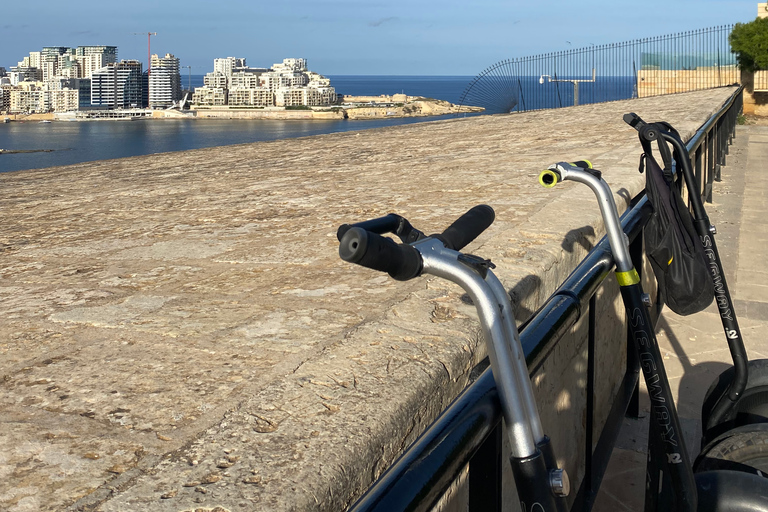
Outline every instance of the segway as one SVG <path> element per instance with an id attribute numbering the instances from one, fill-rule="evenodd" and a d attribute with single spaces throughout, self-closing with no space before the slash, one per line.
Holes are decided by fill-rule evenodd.
<path id="1" fill-rule="evenodd" d="M 338 227 L 339 256 L 345 261 L 387 273 L 394 279 L 404 281 L 428 274 L 454 282 L 463 288 L 471 298 L 479 317 L 502 410 L 511 453 L 509 461 L 517 487 L 522 510 L 530 512 L 566 512 L 570 484 L 566 471 L 558 467 L 550 439 L 544 434 L 523 351 L 514 319 L 509 294 L 492 270 L 495 266 L 489 260 L 458 252 L 491 225 L 496 215 L 488 205 L 479 205 L 466 212 L 442 233 L 428 236 L 416 229 L 404 218 L 395 214 Z M 402 243 L 398 244 L 381 234 L 392 233 L 400 237 Z M 392 505 L 393 512 L 403 510 Z M 377 498 L 365 496 L 360 501 Z"/>
<path id="2" fill-rule="evenodd" d="M 753 472 L 722 469 L 694 473 L 684 441 L 678 416 L 651 320 L 650 313 L 643 300 L 643 292 L 638 274 L 631 260 L 627 238 L 622 231 L 612 192 L 597 170 L 592 169 L 588 162 L 569 163 L 561 162 L 550 167 L 539 175 L 539 182 L 548 189 L 562 181 L 571 180 L 588 185 L 596 195 L 616 266 L 616 275 L 630 328 L 651 402 L 651 434 L 649 438 L 649 464 L 664 474 L 663 483 L 669 482 L 671 488 L 648 489 L 646 496 L 646 510 L 649 506 L 649 495 L 654 501 L 650 510 L 711 511 L 768 511 L 768 480 Z"/>
<path id="3" fill-rule="evenodd" d="M 624 120 L 638 131 L 641 142 L 659 141 L 661 150 L 665 141 L 673 146 L 673 159 L 689 191 L 688 197 L 693 215 L 694 226 L 704 246 L 711 272 L 716 302 L 733 362 L 733 366 L 720 374 L 707 391 L 702 406 L 701 414 L 702 428 L 702 452 L 695 464 L 711 468 L 721 465 L 746 464 L 768 473 L 768 359 L 749 360 L 745 347 L 715 241 L 716 228 L 711 225 L 702 203 L 688 153 L 678 133 L 667 123 L 646 123 L 635 113 L 624 115 Z"/>

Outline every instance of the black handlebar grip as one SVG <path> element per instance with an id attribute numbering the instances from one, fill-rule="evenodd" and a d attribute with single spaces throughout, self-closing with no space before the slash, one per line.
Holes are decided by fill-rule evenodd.
<path id="1" fill-rule="evenodd" d="M 376 270 L 386 272 L 394 279 L 404 281 L 417 277 L 422 272 L 422 259 L 420 253 L 412 246 L 405 244 L 397 244 L 393 240 L 365 230 L 359 227 L 352 227 L 345 232 L 340 242 L 339 255 L 343 260 Z"/>
<path id="2" fill-rule="evenodd" d="M 633 113 L 628 113 L 623 116 L 624 122 L 630 125 L 630 126 L 639 130 L 638 124 L 642 125 L 645 124 L 641 118 L 637 114 Z"/>
<path id="3" fill-rule="evenodd" d="M 398 215 L 390 213 L 386 216 L 357 223 L 353 225 L 345 224 L 341 225 L 337 231 L 337 238 L 340 242 L 347 230 L 353 227 L 359 227 L 371 232 L 381 234 L 383 233 L 396 232 L 405 219 Z"/>
<path id="4" fill-rule="evenodd" d="M 459 251 L 464 247 L 471 242 L 493 223 L 495 216 L 494 210 L 489 205 L 479 205 L 472 208 L 455 221 L 440 235 L 434 235 L 434 237 L 442 241 L 447 248 Z"/>
<path id="5" fill-rule="evenodd" d="M 649 124 L 645 122 L 635 113 L 628 113 L 623 116 L 623 120 L 638 131 L 641 138 L 650 141 L 658 139 L 659 135 L 659 131 L 654 124 Z"/>

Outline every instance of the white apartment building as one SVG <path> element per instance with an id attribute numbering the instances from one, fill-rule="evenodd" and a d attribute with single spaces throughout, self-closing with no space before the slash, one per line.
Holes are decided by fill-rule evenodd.
<path id="1" fill-rule="evenodd" d="M 254 106 L 258 107 L 277 106 L 289 107 L 296 106 L 326 106 L 336 102 L 337 97 L 329 79 L 317 73 L 307 70 L 307 60 L 302 58 L 288 58 L 268 69 L 252 68 L 245 67 L 245 59 L 229 58 L 223 59 L 214 59 L 214 72 L 206 74 L 203 88 L 196 88 L 193 100 L 193 104 L 208 105 Z M 226 103 L 221 103 L 223 96 Z"/>
<path id="2" fill-rule="evenodd" d="M 44 96 L 44 100 L 49 108 L 55 112 L 66 112 L 78 110 L 80 106 L 80 91 L 76 89 L 70 89 L 53 90 L 49 91 L 47 97 Z"/>
<path id="3" fill-rule="evenodd" d="M 288 107 L 305 105 L 304 101 L 305 97 L 305 88 L 282 87 L 275 92 L 275 102 L 276 106 Z"/>
<path id="4" fill-rule="evenodd" d="M 9 111 L 13 113 L 38 113 L 47 112 L 49 108 L 46 101 L 49 97 L 48 91 L 43 91 L 42 82 L 24 82 L 15 88 L 10 90 L 9 105 Z"/>
<path id="5" fill-rule="evenodd" d="M 309 106 L 327 106 L 336 103 L 338 97 L 333 87 L 310 87 L 305 88 L 306 91 L 305 104 Z"/>
<path id="6" fill-rule="evenodd" d="M 263 70 L 257 70 L 245 69 L 233 72 L 229 78 L 228 83 L 228 88 L 234 88 L 238 87 L 243 88 L 257 88 L 261 86 L 260 78 L 263 74 Z"/>
<path id="7" fill-rule="evenodd" d="M 331 87 L 330 79 L 324 76 L 312 71 L 307 71 L 306 74 L 308 78 L 309 82 L 308 86 L 315 87 Z"/>
<path id="8" fill-rule="evenodd" d="M 207 73 L 204 79 L 204 87 L 213 88 L 227 88 L 228 84 L 228 76 L 219 71 L 215 71 L 212 73 Z"/>
<path id="9" fill-rule="evenodd" d="M 292 74 L 288 75 L 283 75 L 277 72 L 268 72 L 261 75 L 261 85 L 274 92 L 282 88 L 289 88 L 293 86 L 293 78 Z"/>
<path id="10" fill-rule="evenodd" d="M 170 107 L 181 99 L 181 87 L 180 66 L 179 59 L 171 54 L 166 54 L 163 58 L 156 55 L 152 55 L 151 60 L 151 68 L 149 74 L 149 94 L 148 99 L 150 108 L 166 108 Z"/>
<path id="11" fill-rule="evenodd" d="M 295 87 L 289 88 L 282 88 L 275 92 L 275 102 L 276 106 L 290 107 L 291 106 L 326 106 L 336 102 L 336 96 L 334 88 Z"/>
<path id="12" fill-rule="evenodd" d="M 227 105 L 228 89 L 224 88 L 206 87 L 196 88 L 193 96 L 192 103 L 195 104 L 205 106 L 223 106 Z"/>
<path id="13" fill-rule="evenodd" d="M 228 90 L 228 105 L 235 106 L 271 107 L 275 106 L 275 95 L 268 89 L 261 87 L 253 88 L 235 87 Z"/>
<path id="14" fill-rule="evenodd" d="M 214 72 L 219 72 L 228 77 L 231 75 L 236 68 L 246 68 L 246 59 L 244 58 L 226 57 L 228 58 L 218 58 L 214 59 Z"/>
<path id="15" fill-rule="evenodd" d="M 31 67 L 40 69 L 41 65 L 41 52 L 30 52 L 29 56 L 25 57 L 22 61 L 18 63 L 18 67 L 22 67 L 29 68 Z"/>
<path id="16" fill-rule="evenodd" d="M 157 67 L 152 69 L 149 75 L 149 94 L 148 98 L 149 102 L 149 108 L 157 109 L 170 107 L 177 101 L 180 94 L 178 73 L 174 74 L 170 69 Z"/>
<path id="17" fill-rule="evenodd" d="M 285 58 L 282 63 L 277 63 L 272 66 L 272 69 L 276 71 L 291 71 L 302 72 L 307 71 L 307 60 L 303 58 Z"/>
<path id="18" fill-rule="evenodd" d="M 204 78 L 204 86 L 195 88 L 192 98 L 192 103 L 207 106 L 222 106 L 227 105 L 228 89 L 228 77 L 220 69 L 213 72 L 207 73 Z M 224 59 L 216 59 L 219 60 L 226 60 Z"/>
<path id="19" fill-rule="evenodd" d="M 90 78 L 94 71 L 101 69 L 111 64 L 117 63 L 118 50 L 116 46 L 80 46 L 75 49 L 75 57 L 79 65 L 81 74 L 79 78 Z"/>

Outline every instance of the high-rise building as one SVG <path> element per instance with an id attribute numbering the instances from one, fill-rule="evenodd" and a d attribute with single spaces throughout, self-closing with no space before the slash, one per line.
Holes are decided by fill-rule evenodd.
<path id="1" fill-rule="evenodd" d="M 33 67 L 23 67 L 17 66 L 16 68 L 12 67 L 9 76 L 12 85 L 16 86 L 24 82 L 35 82 L 42 81 L 42 72 L 39 68 Z"/>
<path id="2" fill-rule="evenodd" d="M 22 60 L 22 61 L 18 63 L 18 67 L 31 68 L 40 68 L 41 64 L 41 52 L 30 52 L 30 54 Z"/>
<path id="3" fill-rule="evenodd" d="M 149 89 L 148 102 L 150 108 L 168 108 L 181 99 L 181 81 L 179 63 L 179 59 L 171 54 L 166 54 L 164 58 L 157 55 L 152 55 L 151 60 L 151 71 L 149 75 L 148 84 Z"/>
<path id="4" fill-rule="evenodd" d="M 93 72 L 117 61 L 118 52 L 116 46 L 80 46 L 75 49 L 75 59 L 79 62 L 81 73 L 81 78 L 90 78 Z"/>
<path id="5" fill-rule="evenodd" d="M 43 81 L 47 81 L 52 79 L 58 75 L 58 70 L 60 57 L 66 55 L 71 55 L 74 53 L 74 49 L 67 47 L 44 47 L 42 48 L 39 68 L 42 69 Z"/>
<path id="6" fill-rule="evenodd" d="M 219 72 L 223 74 L 228 77 L 232 74 L 235 69 L 240 68 L 246 68 L 246 59 L 244 58 L 226 57 L 228 58 L 218 58 L 214 59 L 214 72 Z"/>
<path id="7" fill-rule="evenodd" d="M 141 62 L 134 60 L 124 60 L 118 63 L 111 63 L 101 69 L 94 71 L 91 77 L 91 106 L 115 109 L 118 108 L 135 108 L 144 106 L 144 81 Z"/>

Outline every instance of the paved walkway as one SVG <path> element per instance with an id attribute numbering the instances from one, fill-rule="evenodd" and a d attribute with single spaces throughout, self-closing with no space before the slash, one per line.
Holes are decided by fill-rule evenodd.
<path id="1" fill-rule="evenodd" d="M 768 323 L 768 273 L 763 264 L 763 256 L 768 245 L 768 225 L 765 221 L 768 210 L 768 175 L 763 171 L 768 160 L 768 126 L 758 125 L 737 126 L 737 135 L 722 173 L 722 181 L 715 184 L 713 203 L 704 205 L 711 221 L 717 228 L 716 240 L 746 347 L 750 358 L 768 358 L 768 346 L 764 339 Z M 658 338 L 677 403 L 683 429 L 687 435 L 686 444 L 693 460 L 700 450 L 700 405 L 710 384 L 731 362 L 717 309 L 714 303 L 704 312 L 682 318 L 666 309 L 658 325 Z M 594 510 L 615 512 L 643 510 L 648 411 L 648 394 L 641 394 L 641 420 L 626 420 Z"/>

